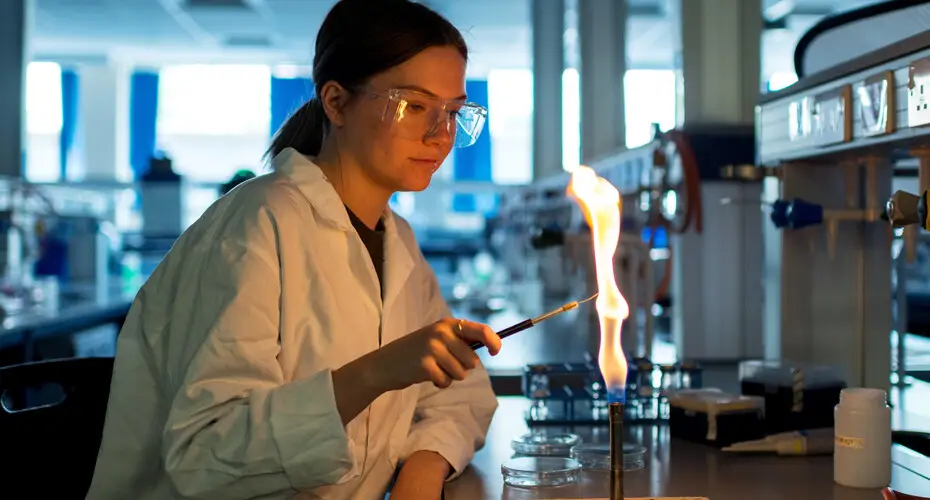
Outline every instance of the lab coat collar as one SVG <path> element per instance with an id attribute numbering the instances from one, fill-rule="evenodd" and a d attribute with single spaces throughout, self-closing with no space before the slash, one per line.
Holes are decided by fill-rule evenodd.
<path id="1" fill-rule="evenodd" d="M 342 200 L 320 167 L 310 159 L 292 148 L 286 148 L 272 160 L 275 171 L 292 180 L 320 216 L 328 222 L 343 231 L 355 231 Z M 389 207 L 385 207 L 382 217 L 385 229 L 384 250 L 384 265 L 383 308 L 388 308 L 400 293 L 415 266 L 417 251 L 415 238 L 406 223 L 399 222 Z M 372 268 L 372 278 L 377 284 L 377 278 Z M 411 234 L 401 235 L 401 231 Z"/>

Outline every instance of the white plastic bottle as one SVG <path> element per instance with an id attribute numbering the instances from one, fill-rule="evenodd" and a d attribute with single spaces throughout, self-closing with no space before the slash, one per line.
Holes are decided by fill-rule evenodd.
<path id="1" fill-rule="evenodd" d="M 887 402 L 886 392 L 880 389 L 860 388 L 850 388 L 842 390 L 839 403 L 835 409 L 834 478 L 835 482 L 844 486 L 856 488 L 881 488 L 889 485 L 891 478 L 891 412 Z"/>

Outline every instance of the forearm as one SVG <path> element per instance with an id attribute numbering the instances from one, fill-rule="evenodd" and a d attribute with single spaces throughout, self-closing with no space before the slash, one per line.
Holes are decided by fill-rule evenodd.
<path id="1" fill-rule="evenodd" d="M 391 498 L 400 500 L 409 499 L 440 499 L 444 481 L 451 472 L 451 467 L 447 460 L 437 453 L 429 451 L 419 451 L 412 454 L 403 464 L 392 491 Z"/>
<path id="2" fill-rule="evenodd" d="M 351 421 L 373 402 L 380 395 L 392 389 L 381 372 L 375 365 L 377 350 L 355 360 L 332 372 L 332 380 L 337 408 L 344 426 Z"/>

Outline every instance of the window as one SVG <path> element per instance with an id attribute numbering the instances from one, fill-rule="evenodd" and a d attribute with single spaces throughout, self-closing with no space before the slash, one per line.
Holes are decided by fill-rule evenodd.
<path id="1" fill-rule="evenodd" d="M 573 68 L 563 70 L 562 81 L 562 123 L 563 169 L 570 172 L 580 165 L 581 155 L 581 127 L 580 76 L 578 70 Z"/>
<path id="2" fill-rule="evenodd" d="M 658 123 L 662 130 L 668 130 L 675 127 L 676 121 L 676 84 L 674 70 L 628 70 L 624 76 L 626 148 L 635 148 L 649 143 L 653 137 L 653 124 Z"/>
<path id="3" fill-rule="evenodd" d="M 499 69 L 488 72 L 488 103 L 489 113 L 486 133 L 492 134 L 492 179 L 496 184 L 522 184 L 532 181 L 532 145 L 533 91 L 532 72 L 527 69 Z"/>
<path id="4" fill-rule="evenodd" d="M 163 67 L 160 72 L 156 148 L 172 159 L 176 172 L 195 183 L 219 184 L 229 180 L 240 168 L 258 172 L 263 169 L 262 157 L 269 143 L 271 80 L 271 68 L 261 65 L 180 65 Z M 219 192 L 212 185 L 190 187 L 186 199 L 186 220 L 193 223 L 216 198 Z"/>
<path id="5" fill-rule="evenodd" d="M 646 144 L 652 140 L 654 123 L 658 123 L 663 130 L 668 130 L 674 127 L 676 122 L 676 99 L 675 76 L 673 70 L 627 70 L 624 80 L 625 110 L 625 138 L 627 148 L 635 148 Z M 579 71 L 570 68 L 563 71 L 563 167 L 569 172 L 579 165 L 581 153 L 581 142 L 580 127 L 581 123 L 580 82 Z"/>
<path id="6" fill-rule="evenodd" d="M 59 140 L 63 122 L 62 103 L 61 70 L 59 64 L 47 62 L 33 62 L 28 65 L 26 79 L 26 179 L 39 182 L 59 180 L 61 164 Z"/>
<path id="7" fill-rule="evenodd" d="M 172 158 L 176 171 L 190 181 L 225 183 L 238 169 L 260 170 L 263 155 L 269 144 L 270 110 L 270 67 L 258 65 L 183 65 L 164 67 L 160 73 L 156 147 Z"/>
<path id="8" fill-rule="evenodd" d="M 254 65 L 183 65 L 166 67 L 160 71 L 159 91 L 158 130 L 167 135 L 237 136 L 259 134 L 267 137 L 270 123 L 270 67 Z"/>

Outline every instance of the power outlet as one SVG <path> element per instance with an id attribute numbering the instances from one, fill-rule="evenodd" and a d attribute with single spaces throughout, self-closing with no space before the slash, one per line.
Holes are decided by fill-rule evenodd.
<path id="1" fill-rule="evenodd" d="M 908 101 L 907 114 L 909 127 L 917 127 L 930 125 L 930 59 L 922 59 L 911 63 L 909 67 L 908 94 Z"/>

